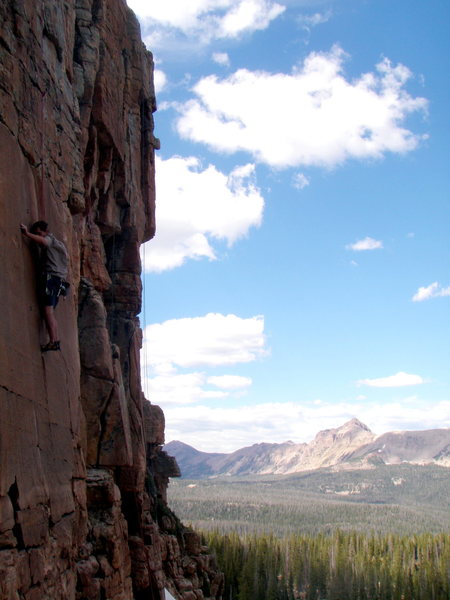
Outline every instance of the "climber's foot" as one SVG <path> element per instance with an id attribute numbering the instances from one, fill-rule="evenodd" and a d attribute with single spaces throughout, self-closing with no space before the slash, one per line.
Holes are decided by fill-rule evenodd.
<path id="1" fill-rule="evenodd" d="M 46 344 L 41 346 L 41 352 L 55 351 L 60 350 L 60 341 L 57 341 L 53 342 L 49 342 Z"/>

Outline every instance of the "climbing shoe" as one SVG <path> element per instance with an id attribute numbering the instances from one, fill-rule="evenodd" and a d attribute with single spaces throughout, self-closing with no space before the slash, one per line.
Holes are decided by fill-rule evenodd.
<path id="1" fill-rule="evenodd" d="M 58 341 L 54 341 L 56 342 L 49 342 L 46 344 L 41 346 L 41 352 L 56 351 L 60 350 L 60 342 Z"/>

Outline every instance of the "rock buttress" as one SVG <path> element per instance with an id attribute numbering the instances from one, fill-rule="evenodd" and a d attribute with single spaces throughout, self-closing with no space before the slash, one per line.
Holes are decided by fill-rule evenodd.
<path id="1" fill-rule="evenodd" d="M 160 449 L 164 441 L 164 418 L 161 410 L 144 399 L 140 384 L 139 356 L 142 334 L 137 316 L 141 307 L 140 245 L 154 236 L 154 150 L 159 145 L 153 134 L 154 91 L 152 58 L 141 42 L 138 22 L 123 0 L 4 0 L 0 6 L 0 200 L 2 219 L 0 225 L 1 302 L 0 343 L 0 600 L 101 600 L 160 599 L 164 586 L 182 600 L 220 599 L 223 577 L 197 535 L 184 527 L 166 505 L 167 477 L 179 475 L 177 464 Z M 36 298 L 36 275 L 32 249 L 19 232 L 19 222 L 31 223 L 39 219 L 47 220 L 56 235 L 69 249 L 71 294 L 56 308 L 62 351 L 41 355 L 39 345 L 45 338 Z"/>

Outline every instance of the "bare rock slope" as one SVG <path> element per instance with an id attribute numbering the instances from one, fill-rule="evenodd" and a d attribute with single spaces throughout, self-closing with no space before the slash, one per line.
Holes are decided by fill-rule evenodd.
<path id="1" fill-rule="evenodd" d="M 166 452 L 176 457 L 184 477 L 197 478 L 222 475 L 287 474 L 329 467 L 340 468 L 370 468 L 378 464 L 398 464 L 404 462 L 415 464 L 437 464 L 443 466 L 450 466 L 450 429 L 415 431 L 391 432 L 378 436 L 371 432 L 369 428 L 357 419 L 353 419 L 340 427 L 319 432 L 312 442 L 297 444 L 290 442 L 279 444 L 263 443 L 240 449 L 230 454 L 203 453 L 179 441 L 170 442 L 164 447 Z"/>
<path id="2" fill-rule="evenodd" d="M 164 441 L 164 415 L 142 396 L 139 367 L 141 286 L 139 246 L 154 235 L 154 149 L 159 145 L 153 134 L 154 91 L 152 57 L 141 42 L 138 22 L 123 0 L 4 0 L 0 5 L 0 195 L 2 218 L 0 225 L 0 293 L 2 313 L 0 331 L 0 600 L 80 600 L 161 598 L 165 587 L 179 600 L 220 599 L 223 577 L 196 534 L 184 527 L 166 505 L 167 478 L 180 474 L 176 462 L 160 449 Z M 62 350 L 41 355 L 39 345 L 45 339 L 36 299 L 36 276 L 32 250 L 19 231 L 19 222 L 29 223 L 44 218 L 69 250 L 71 295 L 57 307 Z"/>

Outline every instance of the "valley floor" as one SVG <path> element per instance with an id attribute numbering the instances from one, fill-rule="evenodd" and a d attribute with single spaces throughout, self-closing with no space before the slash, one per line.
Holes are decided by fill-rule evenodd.
<path id="1" fill-rule="evenodd" d="M 331 533 L 336 530 L 383 534 L 410 535 L 424 533 L 441 533 L 450 531 L 450 483 L 449 470 L 442 467 L 430 466 L 396 465 L 361 471 L 344 471 L 320 470 L 288 476 L 235 477 L 195 480 L 172 480 L 169 487 L 169 503 L 182 520 L 192 524 L 195 528 L 219 530 L 224 533 L 232 532 L 245 533 L 264 533 L 284 536 L 294 534 L 311 535 L 319 533 Z"/>
<path id="2" fill-rule="evenodd" d="M 169 503 L 184 522 L 203 532 L 205 543 L 215 550 L 220 568 L 225 572 L 226 582 L 224 600 L 448 600 L 450 596 L 449 578 L 450 558 L 450 495 L 448 469 L 432 466 L 396 465 L 361 471 L 346 471 L 320 470 L 288 476 L 261 476 L 172 481 L 169 487 Z"/>

